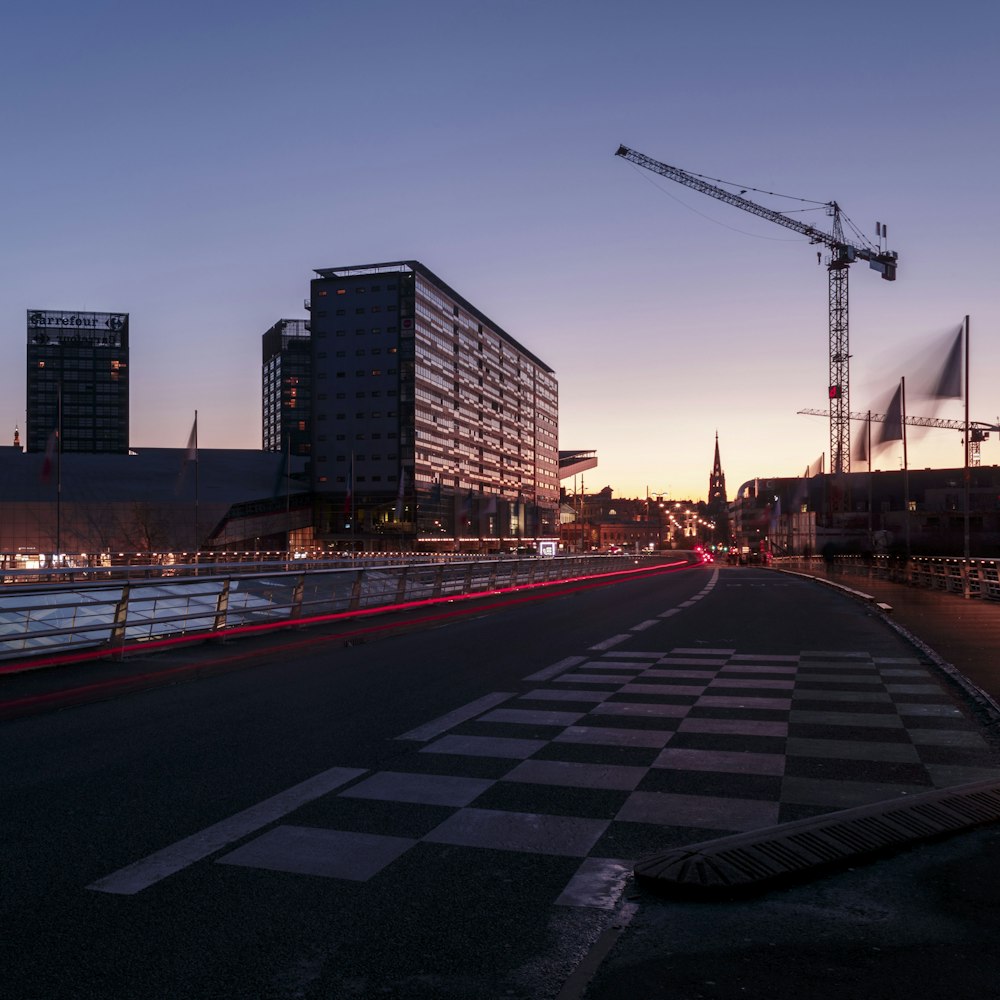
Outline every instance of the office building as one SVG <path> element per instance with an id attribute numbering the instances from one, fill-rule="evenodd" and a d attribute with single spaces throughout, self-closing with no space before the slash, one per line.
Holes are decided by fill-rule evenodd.
<path id="1" fill-rule="evenodd" d="M 309 324 L 305 319 L 281 319 L 262 336 L 262 446 L 264 451 L 288 451 L 291 455 L 308 456 L 311 448 L 311 405 L 312 363 Z"/>
<path id="2" fill-rule="evenodd" d="M 127 454 L 129 443 L 129 318 L 127 313 L 68 312 L 30 309 L 27 314 L 27 414 L 26 447 L 28 452 L 43 452 L 54 448 L 57 429 L 61 428 L 61 452 L 66 453 L 106 453 Z"/>
<path id="3" fill-rule="evenodd" d="M 316 270 L 310 297 L 314 402 L 312 468 L 317 530 L 330 539 L 363 537 L 372 545 L 380 534 L 388 544 L 469 543 L 470 547 L 501 548 L 523 540 L 557 536 L 559 491 L 558 388 L 552 369 L 418 261 L 397 262 Z"/>

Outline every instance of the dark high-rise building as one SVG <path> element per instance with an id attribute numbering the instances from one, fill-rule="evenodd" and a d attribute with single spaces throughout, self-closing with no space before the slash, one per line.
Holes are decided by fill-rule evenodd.
<path id="1" fill-rule="evenodd" d="M 557 536 L 559 499 L 558 384 L 551 369 L 418 261 L 398 262 L 318 270 L 311 284 L 314 414 L 312 461 L 313 487 L 320 500 L 316 523 L 321 534 L 340 535 L 356 531 L 424 542 L 468 538 L 494 540 Z"/>
<path id="2" fill-rule="evenodd" d="M 127 313 L 70 312 L 46 310 L 29 310 L 27 314 L 27 414 L 26 451 L 43 452 L 61 426 L 61 451 L 65 453 L 110 453 L 127 454 L 129 445 L 129 317 Z"/>
<path id="3" fill-rule="evenodd" d="M 309 323 L 302 319 L 281 319 L 262 336 L 262 446 L 265 451 L 289 451 L 291 455 L 309 456 L 311 447 L 312 396 L 312 364 Z"/>

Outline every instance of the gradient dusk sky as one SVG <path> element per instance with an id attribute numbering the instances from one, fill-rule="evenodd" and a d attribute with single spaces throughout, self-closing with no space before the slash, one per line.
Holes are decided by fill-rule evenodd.
<path id="1" fill-rule="evenodd" d="M 611 485 L 617 496 L 705 497 L 717 430 L 730 494 L 753 476 L 795 476 L 829 449 L 829 420 L 796 411 L 827 406 L 827 273 L 804 238 L 615 158 L 619 143 L 681 168 L 769 192 L 838 204 L 870 239 L 881 220 L 900 259 L 898 281 L 889 284 L 860 262 L 850 271 L 852 410 L 878 409 L 921 349 L 971 316 L 971 418 L 994 422 L 1000 409 L 1000 197 L 1000 6 L 990 0 L 847 2 L 453 2 L 120 2 L 54 3 L 11 6 L 3 16 L 2 111 L 5 141 L 0 300 L 6 360 L 0 378 L 8 441 L 25 420 L 25 315 L 28 308 L 130 312 L 132 447 L 185 446 L 196 408 L 202 447 L 260 447 L 260 335 L 279 318 L 303 317 L 312 269 L 417 258 L 554 369 L 560 385 L 560 448 L 596 448 L 600 466 L 586 476 L 587 491 Z M 958 432 L 910 433 L 910 467 L 962 465 Z M 960 420 L 963 405 L 954 402 L 908 412 Z M 809 207 L 793 200 L 750 194 L 781 212 Z M 999 434 L 982 445 L 982 464 L 1000 463 Z M 898 469 L 903 452 L 894 444 L 874 464 Z M 822 209 L 802 216 L 828 229 Z"/>

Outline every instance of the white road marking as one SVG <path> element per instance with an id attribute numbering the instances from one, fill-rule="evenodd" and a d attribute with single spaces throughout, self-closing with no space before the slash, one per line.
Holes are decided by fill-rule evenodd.
<path id="1" fill-rule="evenodd" d="M 570 668 L 584 662 L 586 658 L 581 656 L 570 656 L 552 665 L 524 678 L 522 680 L 535 682 L 548 680 Z"/>
<path id="2" fill-rule="evenodd" d="M 586 858 L 556 901 L 556 905 L 613 909 L 617 904 L 619 898 L 632 871 L 632 863 L 618 859 L 598 858 Z"/>
<path id="3" fill-rule="evenodd" d="M 107 893 L 128 895 L 135 894 L 232 843 L 283 817 L 303 805 L 367 773 L 365 769 L 339 768 L 330 769 L 224 820 L 196 833 L 88 885 L 88 889 Z"/>
<path id="4" fill-rule="evenodd" d="M 643 631 L 659 623 L 654 619 L 650 620 L 647 620 L 631 628 L 631 631 L 636 632 Z"/>
<path id="5" fill-rule="evenodd" d="M 628 640 L 631 637 L 627 634 L 621 634 L 610 638 L 589 647 L 592 650 L 605 650 L 617 645 Z"/>
<path id="6" fill-rule="evenodd" d="M 437 737 L 458 725 L 473 718 L 514 697 L 514 694 L 505 692 L 494 692 L 485 696 L 397 737 L 398 740 L 410 740 L 426 742 Z"/>

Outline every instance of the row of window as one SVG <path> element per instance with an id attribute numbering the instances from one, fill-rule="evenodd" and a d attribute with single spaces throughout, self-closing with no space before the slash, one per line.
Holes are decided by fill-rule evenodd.
<path id="1" fill-rule="evenodd" d="M 381 284 L 374 284 L 369 287 L 356 285 L 353 288 L 355 294 L 363 294 L 369 291 L 376 294 L 382 290 Z M 348 290 L 345 286 L 335 289 L 336 296 L 342 296 L 347 294 Z M 385 291 L 393 291 L 397 290 L 397 286 L 394 282 L 385 286 Z M 322 289 L 318 291 L 318 297 L 326 297 L 328 294 L 328 290 Z"/>
<path id="2" fill-rule="evenodd" d="M 357 307 L 354 311 L 354 315 L 364 315 L 368 313 L 378 314 L 382 312 L 384 307 L 379 305 L 375 305 L 370 307 Z M 339 308 L 334 311 L 334 316 L 341 317 L 348 315 L 348 310 L 345 308 Z M 395 303 L 390 303 L 384 306 L 385 312 L 395 312 L 398 308 Z M 326 317 L 326 311 L 321 310 L 316 313 L 317 317 Z"/>
<path id="3" fill-rule="evenodd" d="M 381 398 L 382 394 L 382 390 L 371 390 L 370 392 L 360 391 L 355 393 L 355 399 L 372 398 Z M 398 394 L 396 389 L 387 389 L 384 394 L 388 397 L 396 397 Z M 344 392 L 338 392 L 333 396 L 337 400 L 342 400 L 346 399 L 347 394 Z M 319 401 L 324 401 L 328 399 L 328 393 L 320 392 L 317 397 Z"/>

